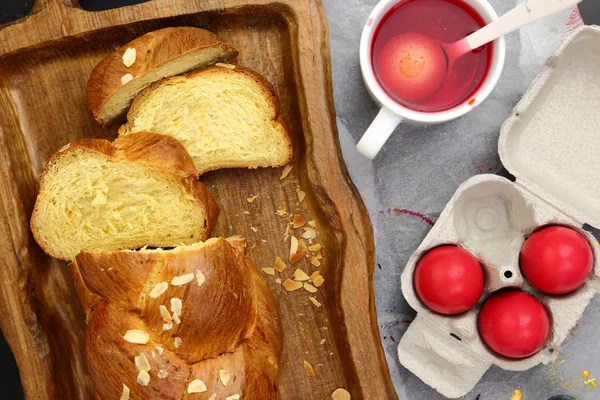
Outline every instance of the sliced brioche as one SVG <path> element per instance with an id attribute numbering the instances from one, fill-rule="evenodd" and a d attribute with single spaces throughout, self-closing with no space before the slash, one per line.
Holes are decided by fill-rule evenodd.
<path id="1" fill-rule="evenodd" d="M 151 246 L 163 247 L 193 243 L 207 237 L 218 215 L 218 207 L 205 186 L 197 180 L 197 173 L 192 161 L 180 143 L 167 136 L 150 133 L 140 133 L 118 139 L 113 143 L 99 139 L 85 139 L 66 146 L 54 155 L 48 162 L 41 176 L 40 189 L 31 220 L 31 229 L 38 244 L 49 254 L 59 259 L 72 260 L 82 250 L 94 251 L 113 250 Z"/>
<path id="2" fill-rule="evenodd" d="M 158 30 L 143 35 L 111 53 L 98 64 L 90 75 L 87 88 L 87 100 L 89 112 L 101 124 L 106 125 L 124 116 L 134 97 L 147 86 L 165 77 L 173 76 L 220 62 L 232 62 L 239 53 L 219 39 L 215 34 L 202 29 L 190 27 L 178 27 Z"/>
<path id="3" fill-rule="evenodd" d="M 251 168 L 286 165 L 292 157 L 292 146 L 286 125 L 279 115 L 279 102 L 272 86 L 256 73 L 240 67 L 213 66 L 181 76 L 165 79 L 150 86 L 136 97 L 127 116 L 128 122 L 120 128 L 119 133 L 125 135 L 141 131 L 150 131 L 171 136 L 179 140 L 189 152 L 199 173 L 222 168 Z"/>

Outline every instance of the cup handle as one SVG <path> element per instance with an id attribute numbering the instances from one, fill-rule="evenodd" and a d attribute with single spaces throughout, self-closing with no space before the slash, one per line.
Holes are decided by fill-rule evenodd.
<path id="1" fill-rule="evenodd" d="M 401 123 L 403 117 L 401 117 L 384 107 L 382 107 L 376 117 L 359 142 L 356 147 L 359 153 L 369 159 L 374 159 L 397 126 Z"/>

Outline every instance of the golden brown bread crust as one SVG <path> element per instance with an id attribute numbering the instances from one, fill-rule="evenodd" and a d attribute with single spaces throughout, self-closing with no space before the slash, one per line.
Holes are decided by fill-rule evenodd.
<path id="1" fill-rule="evenodd" d="M 278 398 L 277 389 L 278 365 L 282 349 L 281 328 L 276 305 L 273 297 L 257 268 L 246 258 L 243 239 L 210 239 L 203 247 L 196 248 L 188 246 L 174 251 L 156 252 L 81 252 L 70 266 L 74 276 L 80 274 L 81 279 L 75 279 L 76 288 L 83 300 L 93 298 L 93 302 L 83 303 L 89 318 L 86 336 L 86 354 L 90 376 L 98 399 L 119 399 L 124 383 L 130 388 L 130 399 L 207 399 L 215 392 L 220 399 L 239 393 L 243 399 L 269 400 Z M 153 300 L 147 294 L 156 282 L 166 281 L 199 268 L 207 279 L 200 288 L 195 280 L 183 286 L 170 286 L 165 293 Z M 155 326 L 164 324 L 158 310 L 160 303 L 168 306 L 171 297 L 181 298 L 183 306 L 180 324 L 165 332 Z M 149 386 L 144 387 L 135 382 L 138 372 L 132 360 L 141 353 L 145 353 L 151 365 Z M 130 344 L 123 339 L 123 334 L 129 329 L 140 329 L 150 333 L 150 341 L 146 344 Z M 208 386 L 206 393 L 187 395 L 187 385 L 194 379 L 200 379 Z M 226 388 L 219 380 L 219 370 L 227 370 L 232 376 Z M 164 353 L 153 359 L 152 351 L 158 346 L 164 347 Z M 182 343 L 178 349 L 173 346 L 173 336 L 182 337 Z M 157 374 L 162 368 L 169 374 L 165 379 L 158 378 Z M 190 353 L 207 354 L 201 359 L 190 357 Z M 211 348 L 215 351 L 197 350 L 201 347 Z"/>
<path id="2" fill-rule="evenodd" d="M 191 158 L 181 143 L 168 136 L 145 132 L 140 132 L 126 137 L 118 138 L 112 143 L 103 139 L 82 139 L 66 145 L 52 156 L 46 164 L 40 178 L 40 191 L 33 210 L 30 226 L 35 239 L 45 252 L 56 258 L 66 259 L 54 253 L 43 243 L 38 234 L 37 221 L 37 210 L 43 199 L 46 181 L 45 177 L 50 168 L 62 157 L 72 152 L 92 152 L 110 158 L 144 165 L 157 170 L 166 175 L 172 176 L 181 183 L 187 193 L 193 196 L 202 207 L 206 220 L 206 237 L 210 232 L 216 222 L 219 212 L 219 207 L 205 185 L 197 180 L 197 171 Z"/>
<path id="3" fill-rule="evenodd" d="M 235 49 L 223 42 L 213 33 L 200 28 L 188 27 L 176 27 L 172 28 L 166 28 L 147 33 L 126 44 L 119 49 L 107 55 L 94 69 L 89 78 L 87 86 L 87 105 L 90 113 L 99 123 L 106 125 L 113 121 L 101 120 L 100 116 L 104 105 L 109 98 L 122 88 L 121 78 L 127 74 L 131 74 L 135 79 L 158 69 L 166 63 L 189 53 L 203 50 L 208 48 L 217 47 L 221 48 L 225 55 L 221 62 L 229 62 L 235 60 L 238 53 Z M 137 56 L 134 64 L 127 68 L 123 62 L 123 55 L 129 47 L 136 49 Z"/>
<path id="4" fill-rule="evenodd" d="M 234 71 L 244 74 L 259 84 L 262 89 L 264 94 L 268 98 L 275 112 L 275 115 L 272 121 L 281 125 L 286 135 L 285 137 L 289 152 L 289 158 L 283 163 L 280 164 L 283 166 L 290 162 L 293 156 L 293 149 L 291 131 L 289 124 L 280 114 L 280 102 L 277 93 L 271 83 L 258 73 L 248 68 L 237 66 L 234 68 L 219 66 L 210 66 L 205 68 L 197 70 L 178 76 L 163 79 L 150 85 L 136 96 L 127 114 L 127 122 L 121 126 L 118 130 L 120 137 L 124 137 L 126 132 L 130 129 L 131 121 L 136 113 L 139 106 L 151 93 L 154 89 L 160 85 L 165 85 L 177 84 L 184 80 L 192 78 L 200 74 L 204 74 L 214 72 L 229 72 Z M 209 167 L 197 170 L 200 175 L 213 170 L 225 168 L 227 167 Z M 260 166 L 249 166 L 250 169 L 255 169 Z M 232 169 L 238 166 L 231 166 Z"/>

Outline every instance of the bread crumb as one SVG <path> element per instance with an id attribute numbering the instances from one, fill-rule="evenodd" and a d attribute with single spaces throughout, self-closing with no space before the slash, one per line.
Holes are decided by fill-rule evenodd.
<path id="1" fill-rule="evenodd" d="M 251 195 L 253 194 L 249 195 L 250 196 L 246 198 L 248 199 L 246 199 L 248 203 L 250 203 L 254 202 L 255 199 L 258 198 L 258 195 Z"/>
<path id="2" fill-rule="evenodd" d="M 283 287 L 289 292 L 297 290 L 303 287 L 303 284 L 300 282 L 294 281 L 288 278 L 283 283 Z"/>
<path id="3" fill-rule="evenodd" d="M 273 266 L 273 270 L 274 269 L 279 272 L 283 272 L 287 266 L 283 260 L 280 257 L 276 256 L 275 259 Z"/>
<path id="4" fill-rule="evenodd" d="M 129 73 L 124 75 L 120 79 L 123 86 L 125 85 L 132 80 L 133 80 L 133 75 Z"/>
<path id="5" fill-rule="evenodd" d="M 318 308 L 322 306 L 322 304 L 313 297 L 309 296 L 309 300 L 317 307 L 318 307 Z"/>
<path id="6" fill-rule="evenodd" d="M 310 277 L 311 282 L 315 285 L 313 286 L 320 287 L 324 282 L 324 278 L 321 276 L 319 271 L 315 271 Z"/>
<path id="7" fill-rule="evenodd" d="M 224 63 L 215 63 L 215 66 L 231 69 L 235 69 L 236 66 L 234 64 Z"/>
<path id="8" fill-rule="evenodd" d="M 296 269 L 293 275 L 293 280 L 298 281 L 307 281 L 311 278 L 305 272 L 299 269 Z"/>
<path id="9" fill-rule="evenodd" d="M 289 164 L 283 168 L 283 170 L 279 179 L 282 180 L 284 179 L 288 176 L 291 171 L 293 167 L 293 165 Z"/>
<path id="10" fill-rule="evenodd" d="M 334 400 L 351 400 L 351 398 L 350 393 L 346 390 L 342 388 L 338 388 L 332 393 L 331 398 Z"/>
<path id="11" fill-rule="evenodd" d="M 127 48 L 122 57 L 123 64 L 128 68 L 132 66 L 135 63 L 137 54 L 136 50 L 137 49 L 129 47 L 131 48 Z"/>
<path id="12" fill-rule="evenodd" d="M 319 343 L 321 345 L 323 345 L 325 343 L 326 339 L 323 338 Z"/>
<path id="13" fill-rule="evenodd" d="M 267 268 L 262 268 L 262 270 L 265 274 L 269 275 L 274 276 L 275 272 L 274 268 L 265 267 Z"/>
<path id="14" fill-rule="evenodd" d="M 304 368 L 306 372 L 307 376 L 311 377 L 315 377 L 316 375 L 316 374 L 311 364 L 306 361 L 304 361 Z"/>
<path id="15" fill-rule="evenodd" d="M 306 223 L 306 219 L 303 215 L 299 214 L 294 214 L 293 217 L 293 228 L 299 228 L 305 225 Z"/>
<path id="16" fill-rule="evenodd" d="M 188 386 L 187 388 L 187 392 L 188 394 L 197 393 L 202 393 L 207 391 L 207 388 L 205 384 L 202 380 L 198 379 L 194 379 Z"/>
<path id="17" fill-rule="evenodd" d="M 306 282 L 304 282 L 304 286 L 303 284 L 304 289 L 310 293 L 315 293 L 317 292 L 317 288 L 316 288 L 312 285 Z"/>

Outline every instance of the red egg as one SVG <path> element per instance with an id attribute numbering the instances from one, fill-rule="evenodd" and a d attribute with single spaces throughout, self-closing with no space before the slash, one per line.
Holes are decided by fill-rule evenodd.
<path id="1" fill-rule="evenodd" d="M 522 291 L 511 290 L 501 292 L 493 295 L 485 302 L 480 312 L 478 322 L 481 338 L 491 350 L 505 357 L 518 359 L 528 357 L 536 353 L 544 346 L 550 331 L 550 320 L 547 310 L 536 298 Z"/>
<path id="2" fill-rule="evenodd" d="M 594 262 L 592 250 L 586 238 L 574 230 L 563 226 L 549 226 L 534 232 L 525 242 L 520 253 L 520 264 L 523 275 L 534 287 L 546 293 L 558 295 L 569 293 L 583 285 L 590 275 Z"/>
<path id="3" fill-rule="evenodd" d="M 462 313 L 468 310 L 476 304 L 483 292 L 485 280 L 482 267 L 478 260 L 468 251 L 460 247 L 452 245 L 448 245 L 435 248 L 426 253 L 417 264 L 414 275 L 414 286 L 419 299 L 429 308 L 435 312 L 446 315 L 453 315 Z"/>
<path id="4" fill-rule="evenodd" d="M 416 104 L 426 100 L 439 90 L 445 80 L 447 63 L 445 53 L 436 41 L 426 36 L 415 33 L 406 33 L 397 36 L 390 40 L 382 49 L 375 60 L 375 71 L 379 80 L 386 91 L 400 101 Z"/>

